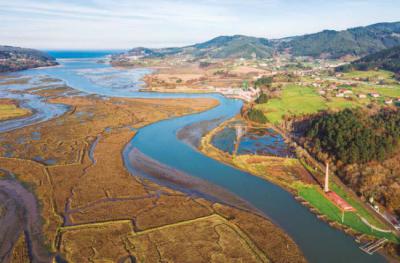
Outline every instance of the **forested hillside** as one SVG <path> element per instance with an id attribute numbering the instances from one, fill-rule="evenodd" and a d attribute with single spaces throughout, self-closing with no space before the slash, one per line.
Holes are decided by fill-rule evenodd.
<path id="1" fill-rule="evenodd" d="M 391 71 L 395 73 L 397 78 L 400 79 L 400 45 L 392 48 L 381 51 L 364 57 L 347 65 L 344 65 L 337 68 L 337 71 L 342 71 L 347 72 L 353 70 L 370 70 L 379 69 Z"/>
<path id="2" fill-rule="evenodd" d="M 371 26 L 353 28 L 341 31 L 327 30 L 318 33 L 295 37 L 290 41 L 282 42 L 279 47 L 280 50 L 288 49 L 294 56 L 309 56 L 318 57 L 322 56 L 326 57 L 337 58 L 347 55 L 363 56 L 389 48 L 400 45 L 400 22 L 394 23 L 382 23 L 370 25 Z"/>
<path id="3" fill-rule="evenodd" d="M 400 215 L 400 151 L 399 147 L 400 137 L 400 111 L 391 109 L 383 109 L 376 113 L 369 113 L 364 110 L 352 110 L 348 109 L 337 113 L 327 113 L 317 117 L 311 121 L 308 131 L 304 134 L 303 143 L 308 150 L 315 156 L 322 161 L 330 160 L 335 166 L 338 174 L 346 184 L 350 185 L 352 189 L 367 199 L 371 196 L 390 209 Z"/>
<path id="4" fill-rule="evenodd" d="M 36 50 L 17 47 L 5 46 L 0 46 L 0 72 L 16 71 L 31 68 L 47 66 L 58 65 L 55 59 L 49 55 L 43 52 Z"/>
<path id="5" fill-rule="evenodd" d="M 263 59 L 272 57 L 273 54 L 287 52 L 295 56 L 305 56 L 320 57 L 337 58 L 348 55 L 363 56 L 395 46 L 400 45 L 400 22 L 393 23 L 383 23 L 362 27 L 353 28 L 341 31 L 327 30 L 317 33 L 280 39 L 270 40 L 263 38 L 239 35 L 227 36 L 220 36 L 205 42 L 183 47 L 177 47 L 153 49 L 140 47 L 134 48 L 123 54 L 114 56 L 115 61 L 124 57 L 131 56 L 154 58 L 173 56 L 188 56 L 196 58 L 212 58 L 216 59 L 239 58 L 244 58 L 248 59 L 255 58 Z"/>

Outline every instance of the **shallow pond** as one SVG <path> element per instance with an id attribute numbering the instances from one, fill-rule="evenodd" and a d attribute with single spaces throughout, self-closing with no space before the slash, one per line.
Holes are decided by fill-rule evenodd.
<path id="1" fill-rule="evenodd" d="M 293 157 L 289 147 L 285 142 L 283 137 L 278 133 L 272 129 L 262 128 L 253 128 L 242 125 L 229 124 L 212 137 L 211 142 L 214 146 L 223 151 L 231 154 L 235 153 L 237 155 L 251 154 L 264 155 L 268 155 L 284 157 Z"/>

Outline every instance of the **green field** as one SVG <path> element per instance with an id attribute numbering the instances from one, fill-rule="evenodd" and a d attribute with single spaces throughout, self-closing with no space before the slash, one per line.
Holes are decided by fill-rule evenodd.
<path id="1" fill-rule="evenodd" d="M 320 110 L 326 109 L 325 100 L 318 94 L 317 94 L 313 88 L 293 85 L 287 85 L 283 90 L 280 98 L 277 98 L 269 100 L 268 103 L 257 105 L 256 108 L 262 110 L 266 116 L 269 122 L 278 123 L 282 120 L 285 115 L 300 115 L 318 112 Z"/>
<path id="2" fill-rule="evenodd" d="M 390 80 L 394 78 L 394 73 L 389 71 L 381 70 L 376 71 L 374 70 L 370 70 L 366 71 L 351 71 L 343 74 L 342 79 L 347 79 L 364 78 L 368 78 L 371 80 L 380 80 L 378 79 L 386 80 Z"/>
<path id="3" fill-rule="evenodd" d="M 381 223 L 377 222 L 375 219 L 371 219 L 372 216 L 358 204 L 353 203 L 356 201 L 345 198 L 352 205 L 357 209 L 357 212 L 346 212 L 344 216 L 344 222 L 342 222 L 342 213 L 338 207 L 337 207 L 325 197 L 321 191 L 315 186 L 311 186 L 302 184 L 298 184 L 296 187 L 300 196 L 311 204 L 311 206 L 318 210 L 322 214 L 327 216 L 331 220 L 347 226 L 351 228 L 360 233 L 363 233 L 381 238 L 384 237 L 394 242 L 398 243 L 399 241 L 397 237 L 393 233 L 388 233 L 380 232 L 371 228 L 363 222 L 357 214 L 359 214 L 368 220 L 371 224 L 375 225 L 376 222 L 381 227 Z M 344 193 L 338 193 L 340 195 Z"/>
<path id="4" fill-rule="evenodd" d="M 384 224 L 378 220 L 373 216 L 371 214 L 368 210 L 364 208 L 362 204 L 353 198 L 350 197 L 341 187 L 336 184 L 332 182 L 331 181 L 330 186 L 332 189 L 334 191 L 356 209 L 358 214 L 364 218 L 371 224 L 377 227 L 383 229 L 387 227 Z"/>
<path id="5" fill-rule="evenodd" d="M 326 102 L 327 108 L 331 110 L 341 110 L 347 108 L 355 108 L 360 107 L 369 103 L 371 101 L 368 99 L 359 99 L 355 98 L 352 100 L 351 100 L 344 98 L 340 98 L 334 97 L 336 98 L 331 98 L 331 100 Z"/>
<path id="6" fill-rule="evenodd" d="M 344 98 L 340 98 L 332 97 L 329 101 L 317 93 L 316 88 L 293 85 L 287 85 L 282 91 L 280 98 L 270 99 L 267 103 L 254 106 L 263 111 L 269 122 L 276 124 L 279 124 L 283 119 L 285 115 L 297 116 L 301 115 L 317 113 L 318 111 L 330 109 L 333 110 L 338 110 L 351 107 L 357 107 L 363 105 L 363 102 L 356 99 L 352 101 Z"/>
<path id="7" fill-rule="evenodd" d="M 363 93 L 365 94 L 374 92 L 379 94 L 382 96 L 396 98 L 400 98 L 400 85 L 386 85 L 382 86 L 374 85 L 376 86 L 368 85 L 360 85 L 352 89 L 354 92 L 359 93 Z"/>

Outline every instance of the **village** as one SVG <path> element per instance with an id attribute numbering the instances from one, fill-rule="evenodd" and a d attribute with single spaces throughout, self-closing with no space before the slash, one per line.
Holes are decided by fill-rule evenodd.
<path id="1" fill-rule="evenodd" d="M 112 61 L 117 67 L 126 64 L 149 68 L 155 70 L 154 74 L 145 77 L 146 86 L 141 90 L 146 91 L 168 92 L 177 93 L 181 92 L 202 93 L 220 93 L 228 97 L 241 99 L 247 102 L 253 102 L 263 91 L 263 87 L 254 87 L 254 83 L 259 79 L 265 77 L 275 78 L 271 86 L 280 88 L 290 84 L 300 87 L 312 88 L 315 94 L 328 101 L 338 99 L 342 103 L 347 100 L 347 104 L 364 105 L 373 102 L 390 106 L 400 104 L 400 93 L 397 88 L 399 81 L 393 79 L 393 74 L 382 71 L 374 71 L 359 73 L 335 73 L 335 67 L 342 65 L 343 61 L 335 60 L 311 59 L 307 57 L 293 58 L 282 55 L 267 59 L 246 59 L 242 58 L 225 60 L 202 59 L 194 63 L 190 57 L 174 57 L 166 59 L 145 59 L 139 55 L 121 58 L 118 62 Z"/>

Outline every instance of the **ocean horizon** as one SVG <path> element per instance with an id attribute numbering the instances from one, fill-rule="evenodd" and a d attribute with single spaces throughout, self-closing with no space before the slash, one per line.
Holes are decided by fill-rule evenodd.
<path id="1" fill-rule="evenodd" d="M 43 50 L 47 53 L 57 59 L 62 59 L 83 58 L 98 58 L 103 57 L 107 55 L 120 53 L 126 51 L 124 50 Z"/>

